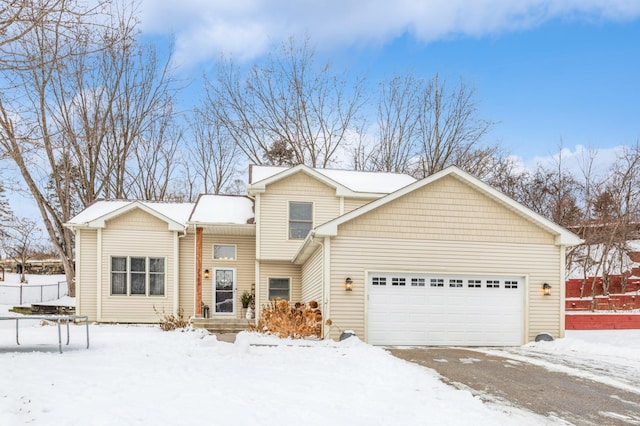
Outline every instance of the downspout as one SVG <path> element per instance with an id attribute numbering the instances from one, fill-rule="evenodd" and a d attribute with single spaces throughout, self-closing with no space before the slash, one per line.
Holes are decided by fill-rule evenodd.
<path id="1" fill-rule="evenodd" d="M 561 303 L 559 303 L 560 307 L 560 326 L 559 333 L 558 337 L 561 338 L 565 337 L 566 316 L 566 309 L 565 305 L 566 295 L 566 246 L 561 244 L 560 249 L 560 286 L 559 295 Z"/>
<path id="2" fill-rule="evenodd" d="M 179 240 L 185 236 L 186 236 L 187 226 L 183 231 L 175 231 L 174 234 L 173 269 L 174 278 L 173 281 L 174 296 L 173 305 L 173 315 L 176 316 L 178 315 L 179 307 L 179 286 L 180 282 L 179 277 L 180 270 L 179 269 L 180 259 Z"/>
<path id="3" fill-rule="evenodd" d="M 327 319 L 330 319 L 331 309 L 330 301 L 331 297 L 330 252 L 330 237 L 326 236 L 325 240 L 322 244 L 323 250 L 323 305 L 323 317 L 322 332 L 324 337 L 326 333 L 325 324 Z"/>
<path id="4" fill-rule="evenodd" d="M 76 311 L 78 315 L 82 315 L 81 294 L 80 290 L 81 274 L 81 259 L 80 255 L 81 251 L 81 229 L 77 229 L 71 228 L 75 235 L 75 269 L 76 303 Z M 68 293 L 69 283 L 67 283 L 67 291 Z"/>

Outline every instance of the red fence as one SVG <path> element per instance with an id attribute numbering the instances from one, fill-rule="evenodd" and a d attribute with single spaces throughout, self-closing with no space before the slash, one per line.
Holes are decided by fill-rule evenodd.
<path id="1" fill-rule="evenodd" d="M 597 330 L 620 329 L 640 329 L 640 314 L 623 314 L 571 313 L 567 313 L 565 317 L 565 330 Z"/>
<path id="2" fill-rule="evenodd" d="M 580 297 L 580 293 L 583 282 L 583 279 L 568 279 L 566 282 L 566 297 Z M 621 277 L 618 275 L 613 275 L 609 277 L 609 294 L 622 293 Z M 640 278 L 636 277 L 629 277 L 627 281 L 625 292 L 640 291 Z M 582 297 L 591 297 L 592 283 L 593 278 L 588 278 L 584 287 L 584 292 Z M 597 276 L 596 281 L 596 295 L 603 295 L 602 278 Z"/>

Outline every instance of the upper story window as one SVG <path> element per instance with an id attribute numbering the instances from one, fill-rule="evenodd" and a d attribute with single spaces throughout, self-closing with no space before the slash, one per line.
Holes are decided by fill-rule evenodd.
<path id="1" fill-rule="evenodd" d="M 311 230 L 313 226 L 313 203 L 309 202 L 289 202 L 289 239 L 304 239 Z"/>
<path id="2" fill-rule="evenodd" d="M 213 260 L 236 260 L 236 245 L 222 245 L 214 244 L 213 249 Z"/>

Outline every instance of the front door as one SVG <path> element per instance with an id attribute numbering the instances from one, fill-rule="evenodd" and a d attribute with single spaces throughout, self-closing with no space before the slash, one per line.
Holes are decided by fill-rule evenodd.
<path id="1" fill-rule="evenodd" d="M 213 302 L 215 307 L 214 314 L 235 314 L 235 269 L 214 269 L 214 298 Z"/>

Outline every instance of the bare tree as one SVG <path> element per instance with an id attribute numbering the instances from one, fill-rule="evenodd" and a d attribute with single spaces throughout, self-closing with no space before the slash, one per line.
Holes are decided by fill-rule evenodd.
<path id="1" fill-rule="evenodd" d="M 217 120 L 249 160 L 257 164 L 271 164 L 277 161 L 287 165 L 304 164 L 314 167 L 326 167 L 336 161 L 338 149 L 346 144 L 349 131 L 355 124 L 362 101 L 362 96 L 359 82 L 348 88 L 346 81 L 332 73 L 328 65 L 316 65 L 314 51 L 306 41 L 300 45 L 292 37 L 277 54 L 270 55 L 264 63 L 251 68 L 245 78 L 241 76 L 237 67 L 230 61 L 221 61 L 214 80 L 208 82 L 207 93 L 209 102 Z"/>
<path id="2" fill-rule="evenodd" d="M 210 104 L 205 102 L 201 108 L 196 108 L 191 119 L 191 127 L 193 131 L 193 142 L 190 148 L 190 164 L 205 193 L 218 194 L 227 190 L 238 173 L 237 167 L 240 151 L 233 139 L 222 125 L 213 111 Z"/>
<path id="3" fill-rule="evenodd" d="M 419 157 L 415 167 L 414 176 L 420 178 L 428 176 L 445 168 L 450 165 L 456 165 L 464 169 L 470 169 L 471 165 L 478 166 L 477 159 L 490 152 L 480 147 L 480 143 L 491 127 L 492 123 L 478 117 L 478 108 L 474 97 L 476 92 L 462 83 L 450 91 L 447 87 L 445 82 L 440 80 L 437 74 L 423 90 L 420 104 L 418 134 Z"/>
<path id="4" fill-rule="evenodd" d="M 36 243 L 36 234 L 39 230 L 36 222 L 30 219 L 13 216 L 10 221 L 6 226 L 1 240 L 4 252 L 6 253 L 8 258 L 14 259 L 17 262 L 22 265 L 20 276 L 20 283 L 26 282 L 25 271 L 26 265 L 31 255 Z"/>
<path id="5" fill-rule="evenodd" d="M 403 76 L 396 76 L 389 81 L 380 85 L 380 97 L 377 110 L 378 118 L 378 133 L 374 151 L 371 155 L 372 170 L 405 173 L 409 172 L 410 161 L 416 154 L 416 137 L 420 120 L 419 116 L 421 100 L 421 95 L 424 91 L 424 82 L 410 74 Z"/>
<path id="6" fill-rule="evenodd" d="M 102 8 L 110 0 L 100 0 L 94 1 L 92 6 L 82 5 L 76 0 L 3 0 L 0 4 L 0 71 L 17 69 L 26 70 L 34 67 L 34 58 L 31 51 L 24 48 L 22 41 L 26 38 L 30 38 L 36 33 L 49 37 L 64 38 L 70 36 L 66 30 L 75 26 L 78 20 L 85 20 Z M 62 56 L 59 51 L 54 55 L 41 57 L 38 59 L 46 61 L 36 66 L 46 65 L 55 66 L 55 61 Z M 70 55 L 73 52 L 65 52 Z"/>
<path id="7" fill-rule="evenodd" d="M 105 11 L 105 16 L 97 26 L 91 19 L 77 19 L 74 24 L 57 28 L 57 33 L 38 25 L 17 42 L 32 61 L 30 66 L 23 68 L 24 56 L 16 56 L 14 60 L 21 65 L 0 71 L 3 81 L 11 81 L 14 85 L 0 101 L 0 151 L 14 163 L 21 175 L 27 190 L 34 198 L 46 229 L 63 262 L 68 282 L 72 284 L 74 275 L 72 233 L 63 226 L 78 210 L 95 200 L 98 196 L 126 197 L 132 187 L 130 178 L 140 176 L 130 171 L 129 167 L 138 167 L 141 157 L 135 158 L 137 143 L 157 143 L 146 138 L 159 137 L 154 128 L 171 110 L 170 80 L 168 66 L 160 67 L 154 50 L 137 45 L 134 10 L 124 5 L 129 3 L 124 1 Z M 167 176 L 154 171 L 144 171 L 162 180 Z M 164 155 L 172 151 L 152 150 L 152 154 Z M 70 294 L 74 295 L 74 287 L 70 284 Z M 84 16 L 79 11 L 75 16 Z"/>

